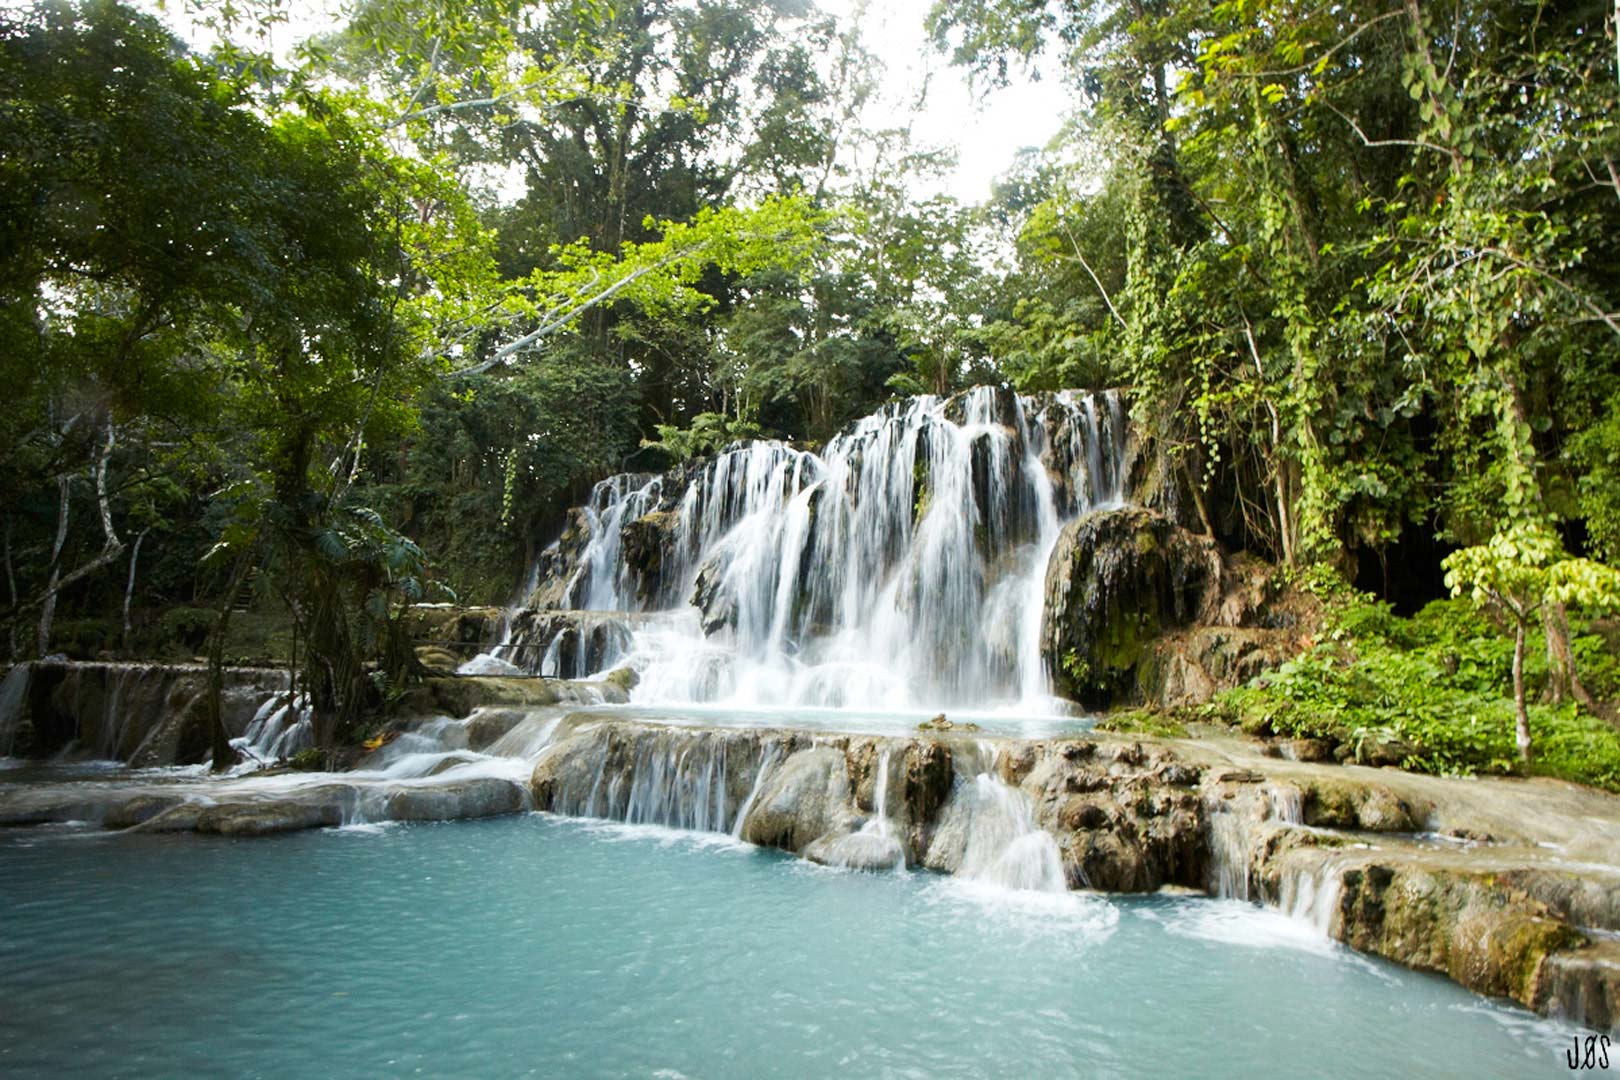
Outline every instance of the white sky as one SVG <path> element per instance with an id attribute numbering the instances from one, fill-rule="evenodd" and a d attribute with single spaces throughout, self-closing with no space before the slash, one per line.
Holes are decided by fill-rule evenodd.
<path id="1" fill-rule="evenodd" d="M 914 100 L 926 84 L 925 104 L 911 127 L 917 144 L 952 147 L 958 152 L 955 172 L 942 180 L 941 190 L 966 204 L 988 200 L 992 181 L 1008 169 L 1020 148 L 1044 146 L 1058 131 L 1070 102 L 1064 79 L 1049 75 L 1036 82 L 1015 73 L 1006 88 L 976 94 L 964 69 L 951 66 L 948 55 L 933 49 L 923 25 L 933 0 L 818 0 L 818 6 L 846 25 L 859 12 L 863 42 L 885 65 L 882 99 L 868 118 L 868 126 L 902 126 Z"/>
<path id="2" fill-rule="evenodd" d="M 842 28 L 858 17 L 865 45 L 884 64 L 883 86 L 864 119 L 868 128 L 904 127 L 910 122 L 914 146 L 954 148 L 958 162 L 953 172 L 915 194 L 949 194 L 964 203 L 981 203 L 989 197 L 992 181 L 1008 169 L 1020 148 L 1044 146 L 1059 130 L 1064 112 L 1071 106 L 1064 78 L 1049 73 L 1037 82 L 1015 73 L 1010 85 L 1000 90 L 972 87 L 966 70 L 952 66 L 947 55 L 934 50 L 924 30 L 924 22 L 933 0 L 815 0 L 821 9 L 837 18 Z M 343 0 L 288 0 L 290 20 L 273 31 L 273 49 L 280 54 L 305 37 L 333 28 Z M 183 0 L 135 0 L 148 10 L 163 6 L 159 14 L 181 35 L 196 41 L 201 36 L 185 17 Z M 925 86 L 927 91 L 919 110 L 916 103 Z"/>

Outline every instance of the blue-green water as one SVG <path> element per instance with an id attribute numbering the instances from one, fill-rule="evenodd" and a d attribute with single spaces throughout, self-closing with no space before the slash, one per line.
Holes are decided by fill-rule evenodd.
<path id="1" fill-rule="evenodd" d="M 0 833 L 0 1074 L 92 1076 L 942 1076 L 1527 1076 L 1563 1074 L 1567 1029 L 1475 997 L 1444 981 L 1357 957 L 1271 912 L 1200 898 L 1111 899 L 986 893 L 932 874 L 864 875 L 824 870 L 771 853 L 701 837 L 528 815 L 492 821 L 318 832 L 257 841 L 31 830 Z"/>

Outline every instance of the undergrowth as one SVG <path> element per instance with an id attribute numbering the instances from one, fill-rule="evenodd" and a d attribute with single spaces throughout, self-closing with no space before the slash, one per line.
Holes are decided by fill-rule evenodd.
<path id="1" fill-rule="evenodd" d="M 1320 640 L 1304 654 L 1246 685 L 1223 694 L 1212 704 L 1215 715 L 1251 733 L 1329 739 L 1351 758 L 1369 744 L 1395 749 L 1404 768 L 1438 774 L 1511 773 L 1523 771 L 1516 756 L 1511 678 L 1512 644 L 1508 636 L 1462 601 L 1436 600 L 1410 619 L 1397 617 L 1386 604 L 1354 596 L 1331 604 Z M 1535 752 L 1530 771 L 1620 792 L 1620 731 L 1571 702 L 1555 705 L 1541 701 L 1529 709 Z M 1604 637 L 1574 622 L 1572 643 L 1583 683 L 1600 701 L 1620 699 L 1620 656 Z M 1527 653 L 1526 676 L 1533 700 L 1542 697 L 1548 677 L 1544 649 Z"/>

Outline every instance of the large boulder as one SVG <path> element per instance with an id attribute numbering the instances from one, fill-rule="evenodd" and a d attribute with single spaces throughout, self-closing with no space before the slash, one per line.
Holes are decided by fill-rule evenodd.
<path id="1" fill-rule="evenodd" d="M 1218 691 L 1240 685 L 1298 654 L 1299 646 L 1290 632 L 1271 628 L 1223 626 L 1200 626 L 1163 635 L 1143 650 L 1136 666 L 1133 692 L 1128 697 L 1165 708 L 1202 704 Z"/>
<path id="2" fill-rule="evenodd" d="M 1098 708 L 1137 697 L 1137 675 L 1154 642 L 1166 632 L 1189 625 L 1211 615 L 1219 595 L 1221 560 L 1213 540 L 1193 534 L 1153 510 L 1126 508 L 1086 513 L 1064 529 L 1048 564 L 1041 645 L 1058 693 Z"/>
<path id="3" fill-rule="evenodd" d="M 451 783 L 405 787 L 389 792 L 385 798 L 385 815 L 389 820 L 406 821 L 436 821 L 470 819 L 516 813 L 525 808 L 527 794 L 523 787 L 508 780 L 492 777 L 481 777 Z"/>
<path id="4" fill-rule="evenodd" d="M 824 745 L 792 755 L 767 780 L 743 825 L 742 838 L 752 843 L 798 853 L 804 851 L 813 841 L 827 834 L 840 835 L 851 832 L 855 817 L 844 752 Z"/>

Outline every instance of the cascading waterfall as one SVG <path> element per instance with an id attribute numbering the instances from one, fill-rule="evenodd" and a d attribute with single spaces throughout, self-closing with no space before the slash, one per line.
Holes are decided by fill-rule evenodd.
<path id="1" fill-rule="evenodd" d="M 242 736 L 230 740 L 232 747 L 246 754 L 256 763 L 274 762 L 291 756 L 313 745 L 313 728 L 309 715 L 307 696 L 299 694 L 295 702 L 285 693 L 271 697 L 259 707 Z"/>
<path id="2" fill-rule="evenodd" d="M 980 773 L 963 792 L 970 816 L 958 877 L 1008 889 L 1065 894 L 1067 886 L 1061 855 L 1053 837 L 1035 824 L 1030 797 L 989 773 Z"/>
<path id="3" fill-rule="evenodd" d="M 919 397 L 866 418 L 815 454 L 765 440 L 731 448 L 688 476 L 684 490 L 665 492 L 666 478 L 625 474 L 600 483 L 583 511 L 591 535 L 564 592 L 566 606 L 602 611 L 671 610 L 693 599 L 701 616 L 636 630 L 628 659 L 643 675 L 634 700 L 659 703 L 718 701 L 736 705 L 908 708 L 1045 702 L 1048 682 L 1039 641 L 1045 571 L 1062 525 L 1082 511 L 1122 502 L 1126 419 L 1118 394 L 1020 396 L 979 387 L 955 398 Z M 639 579 L 626 556 L 627 529 L 650 515 L 661 518 L 656 580 Z"/>

